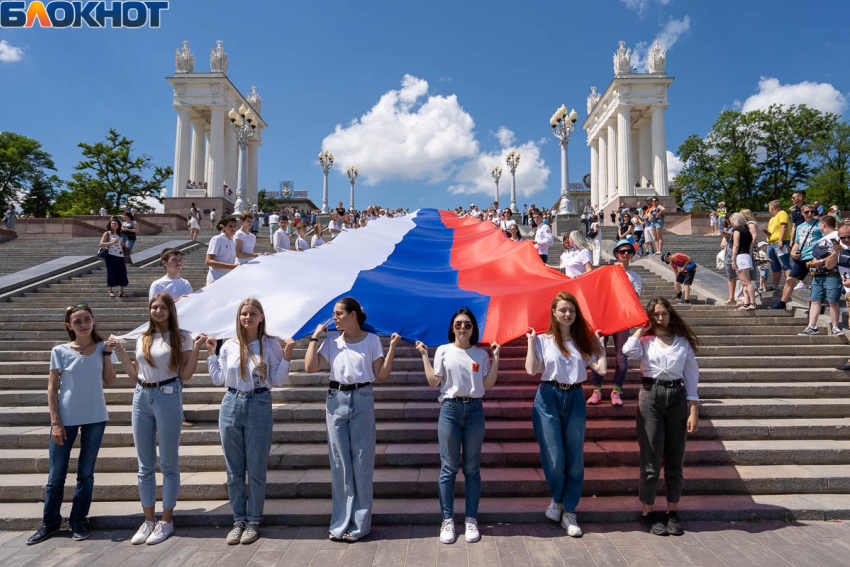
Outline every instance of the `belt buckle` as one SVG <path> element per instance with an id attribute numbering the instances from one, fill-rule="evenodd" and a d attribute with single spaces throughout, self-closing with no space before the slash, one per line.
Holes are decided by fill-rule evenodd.
<path id="1" fill-rule="evenodd" d="M 557 382 L 558 388 L 562 390 L 569 390 L 572 388 L 572 384 L 567 383 L 563 383 Z"/>

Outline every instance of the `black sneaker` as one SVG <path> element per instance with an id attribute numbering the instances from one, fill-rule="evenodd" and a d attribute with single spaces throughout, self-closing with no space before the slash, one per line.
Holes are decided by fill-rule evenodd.
<path id="1" fill-rule="evenodd" d="M 772 306 L 769 307 L 769 309 L 778 310 L 786 310 L 786 303 L 782 301 L 778 301 L 777 303 Z"/>
<path id="2" fill-rule="evenodd" d="M 641 522 L 644 527 L 653 535 L 665 536 L 668 535 L 668 531 L 661 513 L 657 512 L 651 512 L 646 515 L 642 515 Z"/>
<path id="3" fill-rule="evenodd" d="M 678 517 L 677 512 L 667 512 L 666 519 L 666 529 L 668 534 L 675 536 L 680 536 L 684 534 L 684 531 Z"/>
<path id="4" fill-rule="evenodd" d="M 689 304 L 687 305 L 691 304 L 691 301 L 689 299 L 686 299 L 681 302 L 684 304 Z"/>
<path id="5" fill-rule="evenodd" d="M 850 360 L 848 360 L 848 361 L 841 365 L 835 368 L 839 370 L 850 371 Z"/>
<path id="6" fill-rule="evenodd" d="M 31 545 L 39 543 L 48 539 L 58 532 L 60 530 L 60 526 L 49 526 L 45 524 L 42 524 L 35 534 L 34 534 L 27 540 L 26 544 Z"/>
<path id="7" fill-rule="evenodd" d="M 678 292 L 676 295 L 676 299 L 678 300 L 682 299 L 683 294 L 682 292 Z"/>
<path id="8" fill-rule="evenodd" d="M 80 522 L 70 527 L 72 530 L 72 539 L 75 541 L 83 541 L 89 538 L 90 534 L 86 522 Z"/>

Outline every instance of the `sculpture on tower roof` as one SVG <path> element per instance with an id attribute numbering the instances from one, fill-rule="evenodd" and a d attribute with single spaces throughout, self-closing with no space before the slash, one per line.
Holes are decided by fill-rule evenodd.
<path id="1" fill-rule="evenodd" d="M 656 40 L 649 52 L 648 57 L 648 68 L 650 74 L 665 74 L 666 58 L 666 49 L 662 49 L 659 42 Z"/>
<path id="2" fill-rule="evenodd" d="M 194 73 L 194 56 L 188 47 L 189 43 L 188 41 L 183 41 L 183 45 L 182 49 L 176 49 L 176 69 L 175 73 Z"/>
<path id="3" fill-rule="evenodd" d="M 630 60 L 631 54 L 631 49 L 625 49 L 625 41 L 619 41 L 619 49 L 613 56 L 615 75 L 628 74 L 631 72 L 631 64 Z"/>
<path id="4" fill-rule="evenodd" d="M 597 91 L 595 86 L 592 86 L 590 95 L 587 98 L 587 114 L 589 115 L 594 107 L 600 101 L 601 95 Z"/>
<path id="5" fill-rule="evenodd" d="M 216 41 L 216 48 L 212 49 L 210 55 L 210 62 L 211 72 L 218 72 L 226 74 L 228 67 L 228 56 L 223 49 L 221 40 Z"/>
<path id="6" fill-rule="evenodd" d="M 248 94 L 246 98 L 257 114 L 261 114 L 262 99 L 257 92 L 257 86 L 252 86 L 252 93 Z"/>

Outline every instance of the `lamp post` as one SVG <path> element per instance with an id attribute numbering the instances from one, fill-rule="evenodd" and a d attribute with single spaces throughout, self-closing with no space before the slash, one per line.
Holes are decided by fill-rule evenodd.
<path id="1" fill-rule="evenodd" d="M 330 212 L 328 204 L 329 197 L 328 192 L 328 174 L 333 165 L 334 159 L 333 155 L 327 150 L 319 153 L 319 160 L 324 172 L 323 201 L 321 212 L 326 214 Z"/>
<path id="2" fill-rule="evenodd" d="M 252 110 L 241 105 L 238 111 L 232 108 L 228 115 L 233 126 L 237 139 L 239 150 L 239 154 L 237 178 L 237 199 L 234 207 L 234 211 L 237 215 L 247 210 L 248 206 L 246 199 L 247 148 L 248 140 L 254 136 L 256 127 L 257 119 Z"/>
<path id="3" fill-rule="evenodd" d="M 502 168 L 496 165 L 491 171 L 491 175 L 495 181 L 495 197 L 494 202 L 499 203 L 499 183 L 502 173 Z"/>
<path id="4" fill-rule="evenodd" d="M 355 181 L 359 173 L 356 167 L 351 166 L 346 172 L 350 181 L 351 186 L 350 203 L 350 210 L 353 210 L 355 205 L 354 195 Z"/>
<path id="5" fill-rule="evenodd" d="M 550 124 L 553 130 L 553 134 L 559 139 L 559 143 L 561 147 L 562 161 L 561 190 L 561 198 L 558 213 L 558 215 L 576 214 L 572 202 L 569 196 L 569 176 L 568 153 L 568 146 L 571 134 L 575 131 L 578 115 L 575 109 L 569 111 L 563 104 L 550 119 Z"/>
<path id="6" fill-rule="evenodd" d="M 515 173 L 520 160 L 520 153 L 511 150 L 506 158 L 506 162 L 511 172 L 512 177 L 511 188 L 511 201 L 510 210 L 514 213 L 519 213 L 518 209 L 516 205 L 516 186 Z"/>

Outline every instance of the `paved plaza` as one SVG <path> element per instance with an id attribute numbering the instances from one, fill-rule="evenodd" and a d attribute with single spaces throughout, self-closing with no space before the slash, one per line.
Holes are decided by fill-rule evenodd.
<path id="1" fill-rule="evenodd" d="M 0 567 L 47 566 L 170 566 L 241 566 L 330 567 L 475 566 L 500 567 L 621 566 L 627 567 L 676 566 L 727 567 L 850 566 L 850 529 L 846 522 L 688 522 L 683 537 L 657 537 L 642 531 L 637 524 L 583 524 L 585 535 L 579 539 L 570 538 L 552 524 L 481 525 L 482 541 L 468 545 L 461 536 L 453 546 L 438 543 L 438 525 L 376 527 L 366 539 L 354 544 L 328 541 L 324 527 L 286 527 L 262 529 L 260 540 L 250 545 L 227 546 L 224 538 L 229 528 L 178 528 L 174 536 L 159 546 L 131 546 L 132 530 L 94 531 L 90 539 L 80 543 L 72 541 L 67 531 L 37 546 L 24 545 L 31 532 L 0 532 Z"/>

